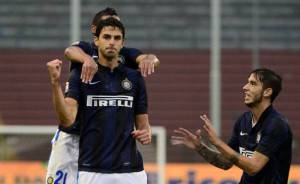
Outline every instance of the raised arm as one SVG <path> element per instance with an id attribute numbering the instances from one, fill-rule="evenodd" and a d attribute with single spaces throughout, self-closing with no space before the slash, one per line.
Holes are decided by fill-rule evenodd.
<path id="1" fill-rule="evenodd" d="M 64 127 L 68 127 L 74 123 L 77 113 L 78 105 L 77 101 L 71 98 L 64 98 L 64 97 L 60 83 L 60 78 L 62 65 L 62 61 L 61 61 L 57 59 L 51 61 L 47 63 L 47 66 L 50 78 L 52 90 L 52 97 L 55 110 L 59 120 L 59 124 L 63 126 Z"/>
<path id="2" fill-rule="evenodd" d="M 234 150 L 225 143 L 219 138 L 218 138 L 212 125 L 210 120 L 205 116 L 207 115 L 200 116 L 203 121 L 204 121 L 204 127 L 203 125 L 204 130 L 206 133 L 208 138 L 213 145 L 218 149 L 220 153 L 234 164 L 250 175 L 254 175 L 262 169 L 266 164 L 269 160 L 269 158 L 263 154 L 256 151 L 254 153 L 252 157 L 248 157 L 241 155 Z"/>

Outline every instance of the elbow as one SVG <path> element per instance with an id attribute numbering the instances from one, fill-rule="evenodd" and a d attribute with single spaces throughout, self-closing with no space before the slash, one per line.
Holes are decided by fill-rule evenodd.
<path id="1" fill-rule="evenodd" d="M 71 56 L 70 58 L 71 55 L 71 51 L 72 53 L 71 49 L 72 51 L 71 47 L 69 47 L 65 49 L 64 54 L 65 57 L 70 60 Z"/>
<path id="2" fill-rule="evenodd" d="M 228 165 L 230 164 L 226 165 L 221 169 L 225 170 L 229 170 L 232 166 L 232 164 Z"/>
<path id="3" fill-rule="evenodd" d="M 250 168 L 246 171 L 245 171 L 248 175 L 253 176 L 257 174 L 260 170 L 260 169 L 256 167 L 251 167 L 253 168 Z"/>
<path id="4" fill-rule="evenodd" d="M 64 117 L 66 118 L 60 118 L 59 121 L 59 125 L 66 128 L 69 127 L 74 123 L 75 119 L 76 118 L 70 118 Z"/>
<path id="5" fill-rule="evenodd" d="M 219 168 L 224 170 L 228 170 L 234 165 L 228 162 L 223 162 L 223 163 L 218 165 L 217 167 L 219 167 Z"/>

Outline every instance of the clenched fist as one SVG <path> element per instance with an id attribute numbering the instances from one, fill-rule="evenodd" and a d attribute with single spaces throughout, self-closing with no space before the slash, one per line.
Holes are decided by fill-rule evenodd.
<path id="1" fill-rule="evenodd" d="M 47 66 L 51 82 L 51 84 L 59 84 L 60 76 L 61 75 L 62 61 L 58 59 L 54 59 L 56 60 L 49 61 L 47 64 Z"/>

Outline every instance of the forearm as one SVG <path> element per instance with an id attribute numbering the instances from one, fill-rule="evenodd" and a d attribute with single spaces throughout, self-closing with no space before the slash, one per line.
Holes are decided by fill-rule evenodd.
<path id="1" fill-rule="evenodd" d="M 149 122 L 148 115 L 144 114 L 146 115 L 138 115 L 136 118 L 136 129 L 139 130 L 145 130 L 150 133 L 151 133 L 151 128 Z"/>
<path id="2" fill-rule="evenodd" d="M 85 53 L 82 49 L 76 46 L 71 46 L 67 48 L 64 53 L 66 58 L 71 61 L 73 61 L 78 62 L 83 64 L 85 60 L 89 57 L 91 57 Z"/>
<path id="3" fill-rule="evenodd" d="M 202 143 L 196 147 L 196 151 L 209 163 L 219 168 L 226 170 L 232 167 L 233 163 L 228 159 L 221 154 L 218 150 L 211 148 L 206 145 Z"/>
<path id="4" fill-rule="evenodd" d="M 71 125 L 74 121 L 75 120 L 75 116 L 68 107 L 65 100 L 61 87 L 59 83 L 53 83 L 51 84 L 52 88 L 52 98 L 54 107 L 59 120 L 59 124 L 65 127 L 67 127 Z"/>
<path id="5" fill-rule="evenodd" d="M 257 163 L 256 159 L 246 157 L 246 156 L 241 155 L 231 148 L 225 143 L 223 142 L 219 142 L 221 143 L 216 144 L 216 147 L 221 153 L 225 157 L 233 164 L 237 166 L 247 173 L 251 175 L 253 175 L 258 172 L 261 168 L 261 164 Z M 258 162 L 260 162 L 259 160 Z M 262 161 L 261 162 L 262 164 Z"/>

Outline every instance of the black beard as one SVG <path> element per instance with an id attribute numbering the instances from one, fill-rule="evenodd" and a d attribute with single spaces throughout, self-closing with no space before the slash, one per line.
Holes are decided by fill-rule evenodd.
<path id="1" fill-rule="evenodd" d="M 114 55 L 102 53 L 103 57 L 109 62 L 110 62 L 117 56 Z"/>

